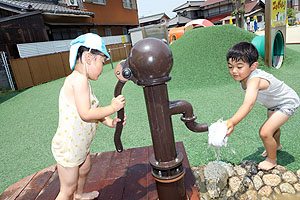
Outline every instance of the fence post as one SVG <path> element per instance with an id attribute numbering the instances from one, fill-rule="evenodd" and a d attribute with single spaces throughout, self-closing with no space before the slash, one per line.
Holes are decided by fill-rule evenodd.
<path id="1" fill-rule="evenodd" d="M 112 68 L 113 70 L 114 67 L 112 61 L 111 49 L 109 47 L 108 51 L 111 59 L 110 60 Z"/>
<path id="2" fill-rule="evenodd" d="M 127 57 L 127 51 L 126 44 L 124 44 L 125 52 L 126 59 L 125 57 L 126 60 Z"/>

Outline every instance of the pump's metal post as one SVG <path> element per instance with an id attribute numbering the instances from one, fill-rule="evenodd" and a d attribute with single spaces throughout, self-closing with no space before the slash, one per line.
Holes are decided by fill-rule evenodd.
<path id="1" fill-rule="evenodd" d="M 119 95 L 125 82 L 129 80 L 143 87 L 149 122 L 154 152 L 154 155 L 150 156 L 149 160 L 152 167 L 152 174 L 156 182 L 159 200 L 185 200 L 189 199 L 187 195 L 184 182 L 185 168 L 183 164 L 183 160 L 184 156 L 181 152 L 177 152 L 176 149 L 171 116 L 177 114 L 183 114 L 181 119 L 189 130 L 196 132 L 204 132 L 208 130 L 208 125 L 205 123 L 202 124 L 195 122 L 196 118 L 193 112 L 193 108 L 189 102 L 183 100 L 169 101 L 167 87 L 167 83 L 171 78 L 169 74 L 172 68 L 173 62 L 173 58 L 172 53 L 168 45 L 156 38 L 146 38 L 136 43 L 132 49 L 128 58 L 117 65 L 115 73 L 119 80 L 115 89 L 115 96 Z M 118 122 L 114 138 L 116 148 L 120 153 L 123 149 L 120 138 L 122 130 L 122 122 Z M 123 113 L 119 111 L 117 116 L 121 119 Z"/>
<path id="2" fill-rule="evenodd" d="M 148 116 L 154 152 L 149 161 L 152 167 L 152 174 L 156 182 L 159 200 L 184 200 L 188 199 L 184 182 L 185 168 L 183 164 L 183 154 L 176 151 L 171 115 L 183 113 L 182 120 L 190 130 L 197 132 L 207 131 L 207 124 L 199 124 L 195 122 L 196 116 L 194 116 L 192 107 L 187 101 L 169 101 L 167 86 L 167 82 L 172 78 L 168 75 L 172 68 L 173 62 L 173 58 L 171 50 L 165 43 L 158 39 L 150 38 L 137 42 L 131 50 L 130 54 L 125 63 L 124 70 L 132 72 L 131 80 L 143 87 Z"/>

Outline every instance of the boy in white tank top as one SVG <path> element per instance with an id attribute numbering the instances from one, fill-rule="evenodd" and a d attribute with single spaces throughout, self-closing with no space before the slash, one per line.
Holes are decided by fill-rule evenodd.
<path id="1" fill-rule="evenodd" d="M 277 151 L 281 149 L 280 138 L 281 132 L 280 127 L 288 121 L 288 120 L 294 113 L 299 106 L 300 102 L 297 93 L 283 82 L 279 80 L 272 75 L 264 71 L 257 69 L 258 63 L 257 62 L 259 55 L 257 50 L 253 44 L 246 42 L 242 42 L 233 46 L 227 53 L 227 59 L 229 72 L 233 79 L 240 82 L 242 88 L 245 92 L 244 102 L 243 103 L 233 117 L 227 121 L 228 132 L 227 137 L 233 132 L 235 126 L 250 113 L 256 101 L 268 109 L 268 118 L 261 127 L 259 133 L 266 150 L 261 155 L 267 158 L 263 162 L 259 163 L 258 168 L 264 170 L 269 170 L 273 168 L 277 165 Z"/>

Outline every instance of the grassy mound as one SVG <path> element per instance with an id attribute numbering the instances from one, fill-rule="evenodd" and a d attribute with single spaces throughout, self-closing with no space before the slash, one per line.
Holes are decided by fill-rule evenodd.
<path id="1" fill-rule="evenodd" d="M 228 83 L 228 79 L 232 79 L 228 76 L 226 56 L 227 51 L 236 43 L 244 41 L 251 42 L 255 35 L 255 34 L 249 32 L 231 25 L 225 25 L 223 26 L 217 26 L 194 29 L 187 32 L 180 38 L 170 46 L 174 59 L 174 65 L 171 74 L 174 82 L 178 82 L 180 78 L 181 83 L 178 87 L 184 88 L 188 85 L 199 87 L 199 85 L 205 85 L 210 87 L 213 85 L 222 85 Z"/>

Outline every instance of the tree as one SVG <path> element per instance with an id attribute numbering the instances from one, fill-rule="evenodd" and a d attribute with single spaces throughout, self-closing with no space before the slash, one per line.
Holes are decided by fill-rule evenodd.
<path id="1" fill-rule="evenodd" d="M 235 16 L 236 20 L 236 25 L 241 28 L 244 28 L 244 22 L 245 6 L 245 1 L 243 0 L 232 0 L 233 5 L 233 9 L 232 16 Z"/>
<path id="2" fill-rule="evenodd" d="M 294 25 L 294 24 L 297 19 L 296 20 L 296 15 L 297 11 L 292 8 L 287 8 L 287 15 L 289 23 L 289 25 Z"/>

